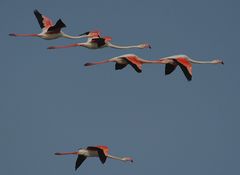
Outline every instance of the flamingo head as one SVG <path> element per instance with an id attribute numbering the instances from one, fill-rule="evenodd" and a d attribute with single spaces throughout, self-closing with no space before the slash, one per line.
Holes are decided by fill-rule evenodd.
<path id="1" fill-rule="evenodd" d="M 146 43 L 142 44 L 140 44 L 139 47 L 141 49 L 147 48 L 151 49 L 152 48 L 150 44 Z"/>
<path id="2" fill-rule="evenodd" d="M 133 159 L 130 157 L 123 157 L 122 160 L 124 161 L 128 161 L 133 163 Z"/>
<path id="3" fill-rule="evenodd" d="M 219 59 L 216 59 L 211 62 L 214 64 L 224 64 L 224 62 L 223 61 Z"/>
<path id="4" fill-rule="evenodd" d="M 109 42 L 113 39 L 111 37 L 107 36 L 105 38 L 104 36 L 105 42 Z"/>

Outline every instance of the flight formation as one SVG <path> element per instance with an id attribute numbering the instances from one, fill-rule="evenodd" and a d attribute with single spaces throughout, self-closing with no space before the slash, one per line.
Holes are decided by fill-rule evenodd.
<path id="1" fill-rule="evenodd" d="M 111 43 L 113 37 L 107 36 L 101 36 L 100 31 L 92 31 L 86 32 L 77 36 L 73 36 L 66 34 L 61 29 L 67 27 L 60 18 L 54 25 L 51 19 L 41 14 L 38 10 L 34 10 L 34 14 L 42 30 L 41 33 L 35 34 L 24 34 L 10 33 L 9 36 L 20 37 L 38 37 L 46 40 L 50 40 L 60 38 L 78 39 L 83 38 L 87 38 L 87 42 L 80 42 L 67 45 L 50 46 L 46 49 L 55 49 L 75 47 L 84 47 L 90 49 L 99 49 L 107 47 L 118 49 L 130 49 L 134 48 L 143 49 L 147 48 L 151 49 L 151 45 L 147 43 L 143 43 L 135 45 L 124 46 Z M 141 73 L 143 64 L 165 64 L 165 75 L 172 73 L 178 66 L 180 67 L 185 76 L 188 81 L 192 80 L 192 64 L 224 64 L 222 60 L 216 59 L 209 61 L 204 61 L 196 60 L 192 59 L 186 55 L 176 55 L 165 57 L 155 60 L 147 60 L 140 57 L 134 54 L 125 54 L 120 56 L 119 56 L 106 60 L 98 62 L 89 62 L 84 65 L 86 66 L 90 66 L 94 65 L 107 63 L 111 62 L 115 62 L 115 70 L 120 70 L 126 67 L 128 64 L 133 67 L 136 72 Z"/>
<path id="2" fill-rule="evenodd" d="M 77 39 L 85 38 L 88 40 L 84 42 L 77 42 L 67 45 L 48 46 L 47 49 L 56 49 L 76 47 L 83 47 L 89 49 L 101 49 L 107 47 L 115 49 L 151 49 L 151 45 L 147 43 L 142 43 L 134 45 L 119 45 L 112 42 L 112 37 L 108 36 L 101 36 L 101 31 L 90 31 L 74 36 L 67 34 L 62 31 L 66 26 L 62 20 L 60 19 L 54 24 L 51 19 L 41 14 L 38 10 L 34 10 L 34 14 L 41 28 L 41 32 L 34 34 L 24 34 L 10 33 L 9 36 L 16 37 L 38 37 L 47 40 L 51 40 L 60 38 Z M 98 65 L 108 63 L 115 63 L 115 70 L 120 70 L 124 69 L 128 65 L 132 67 L 137 73 L 142 73 L 142 64 L 165 64 L 165 75 L 170 75 L 178 66 L 182 70 L 183 74 L 189 82 L 192 80 L 192 64 L 224 64 L 222 60 L 218 59 L 209 60 L 209 61 L 195 59 L 183 54 L 176 55 L 164 57 L 157 59 L 152 60 L 144 59 L 134 54 L 125 54 L 111 58 L 105 59 L 99 61 L 90 61 L 84 64 L 84 66 L 89 67 L 94 65 Z M 98 157 L 102 164 L 106 163 L 107 158 L 118 160 L 125 162 L 133 162 L 133 159 L 130 157 L 122 157 L 114 156 L 109 154 L 109 149 L 107 146 L 100 145 L 96 146 L 89 146 L 85 148 L 80 148 L 79 150 L 72 152 L 58 152 L 54 154 L 59 156 L 64 155 L 76 155 L 77 159 L 75 165 L 75 170 L 77 170 L 87 157 Z"/>

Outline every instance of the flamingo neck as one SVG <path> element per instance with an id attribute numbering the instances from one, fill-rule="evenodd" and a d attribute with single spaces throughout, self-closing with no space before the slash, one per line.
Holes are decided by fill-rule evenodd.
<path id="1" fill-rule="evenodd" d="M 124 46 L 117 45 L 110 43 L 108 43 L 109 47 L 120 49 L 125 49 L 136 48 L 140 48 L 140 45 Z"/>
<path id="2" fill-rule="evenodd" d="M 116 156 L 110 155 L 108 153 L 107 157 L 112 159 L 124 161 L 124 158 Z"/>
<path id="3" fill-rule="evenodd" d="M 188 59 L 191 63 L 200 64 L 218 64 L 212 60 L 213 61 L 200 61 L 188 58 L 190 59 Z"/>
<path id="4" fill-rule="evenodd" d="M 73 36 L 63 33 L 62 34 L 62 35 L 64 38 L 73 39 L 85 38 L 89 36 L 84 35 L 78 36 Z"/>

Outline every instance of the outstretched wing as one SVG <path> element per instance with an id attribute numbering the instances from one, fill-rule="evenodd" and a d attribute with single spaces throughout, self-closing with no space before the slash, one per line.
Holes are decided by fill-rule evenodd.
<path id="1" fill-rule="evenodd" d="M 123 57 L 124 60 L 134 68 L 136 72 L 141 73 L 142 71 L 142 64 L 137 60 L 136 59 L 134 56 L 129 56 L 127 57 Z"/>
<path id="2" fill-rule="evenodd" d="M 188 81 L 191 81 L 192 77 L 192 66 L 190 62 L 188 60 L 184 58 L 177 58 L 179 59 L 174 59 L 174 60 L 180 67 Z"/>
<path id="3" fill-rule="evenodd" d="M 167 63 L 165 67 L 165 75 L 167 75 L 171 73 L 176 69 L 177 65 L 178 64 L 174 65 L 169 63 Z"/>
<path id="4" fill-rule="evenodd" d="M 67 27 L 66 26 L 61 19 L 59 19 L 54 26 L 52 26 L 48 28 L 48 32 L 60 32 L 61 28 Z"/>
<path id="5" fill-rule="evenodd" d="M 77 170 L 87 157 L 86 157 L 82 155 L 78 155 L 75 166 L 75 170 Z"/>
<path id="6" fill-rule="evenodd" d="M 128 65 L 126 64 L 120 64 L 116 63 L 115 66 L 115 70 L 120 70 L 126 67 Z"/>
<path id="7" fill-rule="evenodd" d="M 53 26 L 53 24 L 51 20 L 52 19 L 50 19 L 47 17 L 42 15 L 38 10 L 34 10 L 34 14 L 37 19 L 39 24 L 42 29 L 44 28 L 48 28 L 52 26 Z"/>
<path id="8" fill-rule="evenodd" d="M 90 146 L 86 148 L 88 149 L 86 150 L 97 151 L 98 153 L 98 154 L 100 161 L 104 164 L 106 161 L 107 157 L 104 152 L 103 149 L 96 147 Z"/>

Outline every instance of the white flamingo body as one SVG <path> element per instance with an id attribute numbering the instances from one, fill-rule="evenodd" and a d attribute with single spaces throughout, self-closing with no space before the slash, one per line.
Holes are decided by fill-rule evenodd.
<path id="1" fill-rule="evenodd" d="M 84 149 L 79 149 L 77 154 L 80 155 L 82 155 L 86 157 L 98 157 L 98 152 L 96 151 L 92 151 Z"/>
<path id="2" fill-rule="evenodd" d="M 39 35 L 38 33 L 38 37 L 39 37 L 46 40 L 50 40 L 57 39 L 63 37 L 64 37 L 64 33 L 61 31 L 58 33 L 48 33 L 46 29 L 44 29 Z"/>

